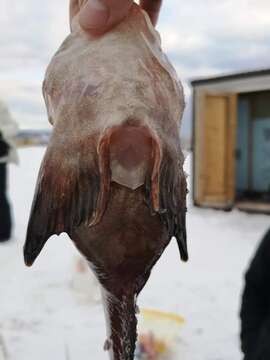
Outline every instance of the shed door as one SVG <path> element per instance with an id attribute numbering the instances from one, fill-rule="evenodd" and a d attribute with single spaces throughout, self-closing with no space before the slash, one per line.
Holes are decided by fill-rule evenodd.
<path id="1" fill-rule="evenodd" d="M 202 109 L 198 112 L 199 118 L 196 120 L 201 123 L 199 132 L 195 138 L 201 137 L 197 151 L 197 164 L 199 161 L 199 172 L 194 176 L 197 176 L 197 197 L 196 201 L 199 205 L 226 208 L 231 207 L 234 201 L 234 195 L 235 191 L 234 186 L 234 171 L 235 163 L 234 156 L 236 129 L 236 95 L 229 95 L 205 95 L 200 105 Z"/>

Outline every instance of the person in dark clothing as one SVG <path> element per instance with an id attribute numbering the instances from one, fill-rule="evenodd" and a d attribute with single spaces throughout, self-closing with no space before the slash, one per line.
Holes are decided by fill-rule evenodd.
<path id="1" fill-rule="evenodd" d="M 244 360 L 270 360 L 270 230 L 268 230 L 261 243 L 254 257 L 246 274 L 246 280 L 243 294 L 240 314 L 241 322 L 241 345 L 244 356 Z"/>
<path id="2" fill-rule="evenodd" d="M 18 127 L 16 123 L 11 116 L 6 105 L 0 101 L 0 242 L 3 242 L 9 240 L 11 236 L 11 226 L 12 228 L 11 213 L 10 206 L 7 197 L 7 168 L 9 163 L 18 163 L 18 159 L 16 149 L 13 141 L 18 131 Z"/>
<path id="3" fill-rule="evenodd" d="M 10 238 L 11 234 L 11 213 L 9 204 L 7 198 L 6 194 L 7 180 L 7 175 L 6 177 L 7 169 L 7 163 L 0 163 L 0 224 L 1 222 L 0 229 L 0 242 L 6 241 Z M 0 157 L 7 157 L 9 150 L 9 145 L 4 141 L 1 131 L 0 134 Z"/>

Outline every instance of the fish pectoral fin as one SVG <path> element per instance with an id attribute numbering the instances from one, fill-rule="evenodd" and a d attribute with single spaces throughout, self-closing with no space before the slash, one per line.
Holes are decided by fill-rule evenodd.
<path id="1" fill-rule="evenodd" d="M 186 229 L 186 214 L 187 210 L 186 205 L 187 188 L 186 175 L 183 169 L 183 158 L 180 148 L 176 154 L 167 149 L 163 151 L 163 156 L 160 171 L 160 201 L 162 208 L 166 210 L 160 215 L 167 227 L 170 237 L 175 237 L 177 241 L 182 261 L 188 261 L 188 255 Z"/>
<path id="2" fill-rule="evenodd" d="M 156 160 L 151 180 L 149 177 L 146 187 L 146 193 L 147 201 L 153 213 L 159 213 L 161 218 L 165 225 L 168 231 L 169 238 L 175 237 L 177 241 L 182 261 L 188 261 L 188 253 L 186 235 L 186 201 L 187 189 L 186 176 L 183 170 L 183 160 L 181 150 L 176 153 L 169 151 L 166 147 L 162 147 L 162 151 L 156 151 Z"/>
<path id="3" fill-rule="evenodd" d="M 29 220 L 26 239 L 24 247 L 24 257 L 26 265 L 31 266 L 41 251 L 49 237 L 55 234 L 59 235 L 63 232 L 67 233 L 71 236 L 74 229 L 84 223 L 89 225 L 95 215 L 100 189 L 100 178 L 98 165 L 96 159 L 91 159 L 89 147 L 77 149 L 72 144 L 58 145 L 53 142 L 49 145 L 40 169 Z"/>

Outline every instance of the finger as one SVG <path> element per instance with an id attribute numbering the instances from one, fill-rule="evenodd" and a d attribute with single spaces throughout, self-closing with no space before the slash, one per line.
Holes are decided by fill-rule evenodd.
<path id="1" fill-rule="evenodd" d="M 157 24 L 158 19 L 162 3 L 162 0 L 140 0 L 140 4 L 143 9 L 147 12 L 154 26 Z"/>
<path id="2" fill-rule="evenodd" d="M 69 9 L 70 13 L 70 23 L 71 21 L 75 15 L 79 12 L 79 0 L 70 0 L 70 5 Z"/>
<path id="3" fill-rule="evenodd" d="M 133 0 L 88 0 L 85 4 L 80 10 L 79 19 L 80 24 L 83 29 L 92 33 L 104 33 L 112 27 L 123 20 L 128 13 L 130 8 L 133 4 Z"/>

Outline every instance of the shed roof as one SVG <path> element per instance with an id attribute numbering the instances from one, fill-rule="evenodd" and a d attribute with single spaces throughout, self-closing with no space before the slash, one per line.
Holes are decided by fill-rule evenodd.
<path id="1" fill-rule="evenodd" d="M 198 85 L 203 85 L 212 84 L 220 82 L 224 82 L 234 80 L 246 79 L 256 77 L 265 76 L 269 76 L 270 74 L 270 69 L 259 69 L 261 70 L 243 72 L 231 74 L 224 75 L 215 77 L 203 78 L 195 79 L 191 81 L 191 85 L 194 87 Z"/>

